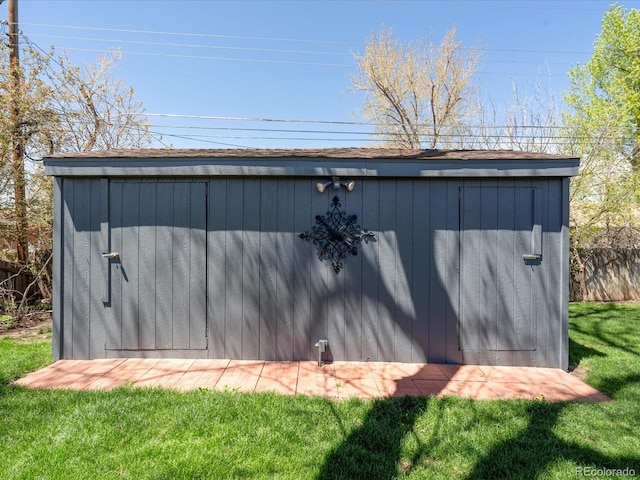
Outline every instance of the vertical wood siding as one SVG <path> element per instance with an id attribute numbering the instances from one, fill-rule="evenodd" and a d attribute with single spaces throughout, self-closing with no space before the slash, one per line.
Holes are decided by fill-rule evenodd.
<path id="1" fill-rule="evenodd" d="M 502 181 L 501 184 L 462 187 L 461 192 L 461 329 L 460 333 L 461 349 L 468 353 L 530 351 L 536 350 L 537 305 L 536 300 L 540 287 L 540 262 L 524 262 L 522 255 L 541 251 L 535 240 L 541 228 L 540 221 L 536 212 L 540 206 L 534 201 L 539 196 L 531 186 L 515 186 Z"/>
<path id="2" fill-rule="evenodd" d="M 169 345 L 181 355 L 217 358 L 295 360 L 318 358 L 313 343 L 326 337 L 333 360 L 471 363 L 496 363 L 563 367 L 562 333 L 566 326 L 566 305 L 562 299 L 566 227 L 562 204 L 565 186 L 561 179 L 504 180 L 356 178 L 355 191 L 327 189 L 323 194 L 316 191 L 314 178 L 274 177 L 213 177 L 190 182 L 125 180 L 110 182 L 110 219 L 121 216 L 122 222 L 139 228 L 111 229 L 110 246 L 101 232 L 103 197 L 100 180 L 64 179 L 60 184 L 56 209 L 61 218 L 58 260 L 62 302 L 55 328 L 61 358 L 96 358 L 106 356 L 105 343 L 121 353 L 128 347 L 144 355 L 172 355 L 161 351 Z M 324 216 L 336 194 L 345 213 L 358 216 L 358 225 L 376 233 L 376 241 L 358 246 L 358 255 L 345 258 L 343 271 L 339 275 L 317 258 L 316 247 L 297 235 L 314 227 L 316 215 Z M 531 236 L 518 233 L 516 208 L 527 200 L 518 196 L 534 188 L 539 192 L 543 262 L 536 266 L 535 286 L 517 265 L 515 250 L 530 246 Z M 100 253 L 110 249 L 132 258 L 141 270 L 125 272 L 129 280 L 137 285 L 135 292 L 122 283 L 124 276 L 111 274 L 111 289 L 122 292 L 120 300 L 102 304 L 107 278 Z M 480 321 L 461 324 L 461 296 L 463 309 L 478 307 Z M 172 238 L 156 224 L 180 227 Z M 460 191 L 470 203 L 460 203 Z M 517 233 L 506 234 L 512 223 Z M 171 265 L 169 274 L 161 265 Z M 133 245 L 145 245 L 133 252 Z M 519 320 L 527 315 L 531 323 Z M 199 317 L 199 323 L 186 322 Z"/>
<path id="3" fill-rule="evenodd" d="M 105 247 L 101 233 L 102 209 L 102 192 L 99 181 L 84 179 L 78 179 L 73 181 L 61 180 L 55 182 L 54 207 L 55 211 L 54 231 L 56 235 L 54 258 L 54 282 L 57 286 L 54 301 L 54 310 L 53 349 L 55 358 L 89 359 L 104 356 L 104 340 L 100 349 L 94 350 L 97 342 L 104 339 L 104 321 L 102 303 L 103 287 L 101 253 Z"/>
<path id="4" fill-rule="evenodd" d="M 532 286 L 520 254 L 529 252 L 531 226 L 519 226 L 517 222 L 530 222 L 515 215 L 515 206 L 530 212 L 532 186 L 542 190 L 541 199 L 549 190 L 548 184 L 561 185 L 558 181 L 506 182 L 512 188 L 499 188 L 495 180 L 485 181 L 358 179 L 354 192 L 328 190 L 320 195 L 310 179 L 210 179 L 209 245 L 222 259 L 210 256 L 211 272 L 220 261 L 226 266 L 225 275 L 209 274 L 210 288 L 218 293 L 209 308 L 212 340 L 211 357 L 286 359 L 315 359 L 314 342 L 327 337 L 333 360 L 480 362 L 496 362 L 499 357 L 518 364 L 540 364 L 540 351 L 559 348 L 558 340 L 546 336 L 547 326 L 539 326 L 540 319 L 557 324 L 562 321 L 562 310 L 553 292 Z M 358 257 L 348 257 L 339 276 L 318 260 L 313 245 L 296 237 L 301 232 L 312 229 L 315 215 L 325 215 L 335 194 L 339 197 L 344 212 L 357 215 L 359 225 L 376 233 L 376 242 L 360 246 Z M 482 251 L 468 253 L 476 263 L 467 265 L 466 280 L 495 293 L 485 299 L 478 288 L 463 292 L 481 313 L 486 324 L 470 325 L 469 340 L 473 346 L 467 354 L 459 343 L 460 248 L 459 191 L 467 185 L 473 187 L 468 209 L 480 205 L 485 213 L 468 211 L 470 221 L 476 221 Z M 548 208 L 559 203 L 557 197 L 550 202 L 544 200 L 542 222 L 545 258 L 538 267 L 540 278 L 556 277 L 551 260 L 562 263 L 561 210 L 550 217 Z M 258 322 L 258 326 L 247 327 L 248 318 Z M 531 318 L 531 312 L 538 312 L 528 325 L 522 318 Z M 474 248 L 474 243 L 465 242 L 464 248 Z"/>
<path id="5" fill-rule="evenodd" d="M 112 281 L 111 303 L 105 308 L 116 313 L 106 337 L 106 349 L 115 351 L 202 350 L 207 349 L 206 325 L 206 182 L 162 182 L 112 181 L 110 185 L 109 210 L 110 236 L 113 250 L 119 253 L 119 259 L 111 262 Z"/>

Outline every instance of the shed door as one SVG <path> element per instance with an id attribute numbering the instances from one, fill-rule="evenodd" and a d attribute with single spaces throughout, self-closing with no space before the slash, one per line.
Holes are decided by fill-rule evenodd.
<path id="1" fill-rule="evenodd" d="M 529 187 L 509 187 L 484 186 L 480 187 L 463 187 L 460 191 L 460 309 L 459 348 L 464 351 L 530 351 L 536 349 L 537 292 L 539 265 L 542 260 L 541 241 L 541 203 L 536 189 Z"/>
<path id="2" fill-rule="evenodd" d="M 111 264 L 109 284 L 110 288 L 108 302 L 110 315 L 106 323 L 106 348 L 110 350 L 201 350 L 207 348 L 206 321 L 206 183 L 186 181 L 166 182 L 109 181 L 109 251 L 118 253 L 118 259 L 104 259 Z"/>

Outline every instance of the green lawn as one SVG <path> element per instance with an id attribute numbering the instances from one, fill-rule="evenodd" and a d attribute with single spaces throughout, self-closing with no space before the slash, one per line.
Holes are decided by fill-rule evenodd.
<path id="1" fill-rule="evenodd" d="M 542 401 L 475 401 L 452 398 L 402 398 L 374 401 L 355 400 L 340 402 L 314 398 L 228 392 L 198 391 L 189 393 L 123 388 L 109 392 L 34 391 L 8 386 L 11 380 L 50 361 L 50 343 L 17 344 L 7 339 L 0 341 L 0 478 L 45 479 L 223 479 L 227 478 L 354 479 L 414 478 L 419 479 L 577 478 L 577 468 L 586 469 L 591 478 L 598 478 L 593 469 L 632 469 L 640 477 L 640 304 L 575 304 L 571 306 L 571 363 L 588 370 L 588 382 L 615 399 L 609 404 L 553 404 Z"/>

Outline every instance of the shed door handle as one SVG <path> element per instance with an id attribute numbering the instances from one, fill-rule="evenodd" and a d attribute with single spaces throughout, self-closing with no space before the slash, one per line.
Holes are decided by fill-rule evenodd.
<path id="1" fill-rule="evenodd" d="M 110 304 L 111 300 L 111 272 L 112 260 L 114 264 L 115 263 L 119 262 L 119 252 L 104 252 L 100 255 L 104 258 L 109 260 L 106 265 L 107 270 L 106 273 L 107 276 L 104 288 L 103 299 L 104 304 Z"/>
<path id="2" fill-rule="evenodd" d="M 528 261 L 536 261 L 541 259 L 541 254 L 523 254 L 522 256 L 523 260 Z"/>

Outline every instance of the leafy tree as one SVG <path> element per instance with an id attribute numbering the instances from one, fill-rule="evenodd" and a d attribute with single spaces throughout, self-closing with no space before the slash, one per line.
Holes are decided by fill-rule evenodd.
<path id="1" fill-rule="evenodd" d="M 640 57 L 639 53 L 640 37 L 640 11 L 635 9 L 627 10 L 620 6 L 613 6 L 604 15 L 601 32 L 594 43 L 594 54 L 586 64 L 573 67 L 569 73 L 571 85 L 565 96 L 565 100 L 572 110 L 565 115 L 565 121 L 574 141 L 570 152 L 582 155 L 585 161 L 583 178 L 577 183 L 575 197 L 581 199 L 590 198 L 606 201 L 608 195 L 627 195 L 631 192 L 611 191 L 612 183 L 633 186 L 635 182 L 634 174 L 640 170 Z"/>
<path id="2" fill-rule="evenodd" d="M 371 121 L 386 146 L 402 148 L 448 148 L 459 145 L 468 130 L 465 120 L 469 119 L 469 110 L 476 102 L 477 93 L 471 80 L 479 60 L 479 51 L 477 47 L 465 49 L 456 39 L 456 27 L 447 32 L 439 46 L 430 41 L 421 40 L 413 44 L 404 44 L 393 38 L 392 31 L 383 27 L 378 34 L 372 34 L 366 45 L 364 54 L 357 57 L 357 72 L 352 78 L 353 88 L 366 94 L 362 115 L 367 121 Z"/>
<path id="3" fill-rule="evenodd" d="M 574 66 L 569 73 L 571 84 L 564 98 L 570 109 L 564 116 L 568 136 L 573 140 L 566 152 L 582 157 L 581 174 L 572 181 L 571 196 L 572 251 L 584 293 L 584 280 L 585 246 L 633 246 L 638 238 L 638 178 L 640 171 L 640 12 L 635 9 L 628 10 L 614 4 L 603 16 L 601 32 L 594 41 L 594 54 L 586 64 Z"/>

